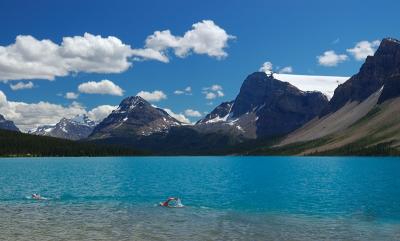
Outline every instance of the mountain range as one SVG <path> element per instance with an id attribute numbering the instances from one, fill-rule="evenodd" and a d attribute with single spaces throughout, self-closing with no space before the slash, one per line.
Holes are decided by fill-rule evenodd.
<path id="1" fill-rule="evenodd" d="M 65 139 L 74 140 L 78 140 L 83 139 L 89 136 L 92 132 L 96 125 L 94 121 L 90 120 L 88 116 L 84 114 L 68 119 L 63 117 L 58 123 L 54 125 L 50 125 L 40 126 L 35 129 L 29 131 L 28 133 L 36 135 L 47 136 Z"/>
<path id="2" fill-rule="evenodd" d="M 358 72 L 345 82 L 337 87 L 332 98 L 328 100 L 326 96 L 319 92 L 304 92 L 289 83 L 275 79 L 273 75 L 262 72 L 256 72 L 249 75 L 244 81 L 237 96 L 234 100 L 222 103 L 202 119 L 191 125 L 180 122 L 165 111 L 152 105 L 138 95 L 125 98 L 113 112 L 97 125 L 86 116 L 78 116 L 71 119 L 63 119 L 55 125 L 40 127 L 30 133 L 86 142 L 106 144 L 116 144 L 124 147 L 147 151 L 153 154 L 286 154 L 294 155 L 333 154 L 399 154 L 400 146 L 400 41 L 390 38 L 384 38 L 374 56 L 368 56 Z M 15 125 L 0 116 L 0 128 L 16 129 Z"/>

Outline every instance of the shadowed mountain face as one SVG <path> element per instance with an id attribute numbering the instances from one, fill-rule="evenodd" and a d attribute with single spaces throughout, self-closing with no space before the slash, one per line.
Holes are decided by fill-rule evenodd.
<path id="1" fill-rule="evenodd" d="M 321 92 L 305 92 L 300 90 L 289 83 L 280 81 L 266 75 L 265 73 L 258 72 L 249 76 L 244 82 L 232 108 L 232 118 L 243 116 L 250 112 L 254 112 L 257 117 L 256 128 L 257 126 L 257 137 L 261 137 L 285 134 L 294 130 L 318 115 L 323 108 L 327 105 L 328 101 L 326 97 Z"/>
<path id="2" fill-rule="evenodd" d="M 210 113 L 206 115 L 204 119 L 199 120 L 196 124 L 204 124 L 212 122 L 213 120 L 216 121 L 220 120 L 229 114 L 233 105 L 234 101 L 229 101 L 231 102 L 224 102 L 222 103 L 218 106 Z"/>
<path id="3" fill-rule="evenodd" d="M 237 97 L 233 102 L 224 103 L 219 106 L 205 118 L 197 123 L 199 125 L 212 124 L 217 128 L 221 128 L 228 125 L 242 131 L 244 136 L 251 138 L 255 138 L 282 135 L 292 131 L 299 127 L 319 114 L 322 109 L 325 108 L 328 102 L 327 98 L 321 92 L 305 92 L 300 90 L 287 82 L 283 82 L 272 77 L 263 72 L 255 72 L 247 77 L 243 84 Z"/>
<path id="4" fill-rule="evenodd" d="M 31 134 L 39 135 L 44 136 L 48 136 L 72 140 L 78 140 L 83 139 L 89 136 L 93 130 L 96 125 L 96 123 L 88 118 L 88 116 L 84 115 L 78 115 L 70 119 L 63 118 L 55 125 L 47 125 L 38 127 L 37 129 L 29 132 Z"/>
<path id="5" fill-rule="evenodd" d="M 0 129 L 6 130 L 17 131 L 19 132 L 19 129 L 15 126 L 14 122 L 10 121 L 5 119 L 3 115 L 0 114 Z"/>
<path id="6" fill-rule="evenodd" d="M 319 142 L 319 145 L 313 144 L 311 148 L 306 148 L 302 150 L 303 154 L 318 152 L 328 152 L 331 150 L 336 150 L 345 153 L 350 153 L 362 149 L 380 147 L 400 149 L 400 104 L 400 41 L 388 38 L 383 40 L 380 45 L 374 56 L 369 56 L 361 67 L 359 72 L 337 88 L 333 97 L 329 105 L 320 116 L 287 136 L 280 144 L 280 146 L 296 143 L 301 143 L 313 141 Z"/>
<path id="7" fill-rule="evenodd" d="M 125 99 L 120 103 L 119 108 L 115 110 L 96 127 L 90 137 L 92 139 L 98 139 L 114 137 L 133 137 L 148 136 L 155 133 L 166 132 L 173 126 L 180 126 L 181 124 L 179 121 L 172 117 L 162 109 L 154 107 L 144 99 L 138 96 L 133 96 Z"/>
<path id="8" fill-rule="evenodd" d="M 368 56 L 365 62 L 362 66 L 357 74 L 353 76 L 347 81 L 339 86 L 335 91 L 333 96 L 328 106 L 322 111 L 321 116 L 334 112 L 344 106 L 347 102 L 356 101 L 360 102 L 368 98 L 372 94 L 377 91 L 383 86 L 385 85 L 386 81 L 393 82 L 392 78 L 395 76 L 400 76 L 400 41 L 393 39 L 387 38 L 382 40 L 382 41 L 374 56 Z M 395 83 L 387 83 L 392 87 Z M 386 92 L 391 90 L 383 90 Z M 382 95 L 386 96 L 386 93 Z"/>

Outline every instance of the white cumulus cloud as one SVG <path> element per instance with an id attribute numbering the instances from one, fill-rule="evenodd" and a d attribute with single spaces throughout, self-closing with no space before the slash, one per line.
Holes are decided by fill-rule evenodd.
<path id="1" fill-rule="evenodd" d="M 269 73 L 273 70 L 273 66 L 271 62 L 267 61 L 268 62 L 264 62 L 262 66 L 259 69 L 260 72 L 264 72 Z"/>
<path id="2" fill-rule="evenodd" d="M 177 114 L 172 111 L 172 110 L 168 108 L 164 108 L 163 110 L 164 110 L 171 116 L 181 122 L 184 123 L 188 124 L 191 123 L 189 119 L 183 114 L 181 113 Z"/>
<path id="3" fill-rule="evenodd" d="M 344 54 L 336 54 L 335 51 L 331 50 L 323 52 L 323 55 L 317 56 L 318 63 L 323 66 L 330 67 L 337 66 L 338 64 L 343 62 L 347 60 L 348 58 L 348 56 Z"/>
<path id="4" fill-rule="evenodd" d="M 30 81 L 26 83 L 22 82 L 18 82 L 17 84 L 10 84 L 10 88 L 13 90 L 15 90 L 30 89 L 34 87 L 34 84 Z"/>
<path id="5" fill-rule="evenodd" d="M 283 68 L 278 71 L 278 73 L 283 74 L 289 74 L 293 72 L 293 68 L 291 66 L 287 66 Z"/>
<path id="6" fill-rule="evenodd" d="M 216 98 L 217 96 L 218 95 L 212 92 L 207 92 L 206 94 L 205 92 L 205 97 L 207 100 L 211 100 Z"/>
<path id="7" fill-rule="evenodd" d="M 186 109 L 184 113 L 185 113 L 186 116 L 193 117 L 201 117 L 202 115 L 199 111 L 191 109 Z"/>
<path id="8" fill-rule="evenodd" d="M 184 89 L 182 90 L 176 90 L 175 89 L 174 94 L 179 95 L 184 95 L 182 94 L 188 95 L 192 95 L 192 88 L 189 86 Z"/>
<path id="9" fill-rule="evenodd" d="M 224 95 L 223 90 L 222 92 L 223 88 L 221 85 L 215 84 L 213 85 L 208 87 L 204 87 L 202 92 L 207 100 L 211 100 L 216 98 L 219 97 L 223 97 Z"/>
<path id="10" fill-rule="evenodd" d="M 353 56 L 356 60 L 361 61 L 365 60 L 368 57 L 366 56 L 370 56 L 374 55 L 375 52 L 377 47 L 380 45 L 380 41 L 378 40 L 376 40 L 371 42 L 367 41 L 361 41 L 356 44 L 354 48 L 347 49 L 347 52 L 353 55 Z"/>
<path id="11" fill-rule="evenodd" d="M 36 103 L 32 103 L 9 101 L 4 93 L 0 89 L 0 112 L 4 115 L 6 119 L 11 120 L 24 132 L 42 125 L 54 124 L 64 117 L 71 118 L 79 114 L 88 114 L 89 117 L 96 121 L 100 121 L 109 114 L 112 110 L 116 108 L 115 106 L 111 106 L 105 105 L 96 107 L 89 111 L 87 111 L 85 107 L 78 103 L 74 102 L 67 106 L 52 103 L 44 101 L 41 101 Z"/>
<path id="12" fill-rule="evenodd" d="M 67 99 L 77 99 L 79 96 L 79 94 L 72 92 L 67 92 L 64 97 Z"/>
<path id="13" fill-rule="evenodd" d="M 58 122 L 61 118 L 65 117 L 69 118 L 74 116 L 78 114 L 83 114 L 87 111 L 79 104 L 75 102 L 68 106 L 64 106 L 47 102 L 41 101 L 37 103 L 28 103 L 22 102 L 8 101 L 4 93 L 0 90 L 0 112 L 8 119 L 13 121 L 22 131 L 26 131 L 30 129 L 38 127 L 40 125 L 50 124 L 54 124 Z"/>
<path id="14" fill-rule="evenodd" d="M 179 95 L 181 95 L 185 93 L 184 91 L 180 90 L 176 90 L 175 89 L 174 94 Z"/>
<path id="15" fill-rule="evenodd" d="M 132 49 L 131 52 L 132 55 L 135 56 L 135 59 L 140 60 L 156 60 L 161 62 L 168 63 L 169 61 L 168 57 L 163 53 L 159 51 L 153 49 L 147 48 L 143 49 Z"/>
<path id="16" fill-rule="evenodd" d="M 144 48 L 133 48 L 128 44 L 123 43 L 120 39 L 114 36 L 104 37 L 87 33 L 82 36 L 76 36 L 64 37 L 59 44 L 47 39 L 40 40 L 30 35 L 18 35 L 14 43 L 4 46 L 0 46 L 0 81 L 28 79 L 42 79 L 53 80 L 57 77 L 66 76 L 72 73 L 84 72 L 89 73 L 120 73 L 127 70 L 132 64 L 132 60 L 154 60 L 168 63 L 169 59 L 167 55 L 168 49 L 173 49 L 175 54 L 180 57 L 184 57 L 192 53 L 199 54 L 205 54 L 211 57 L 222 58 L 227 56 L 225 50 L 228 46 L 228 40 L 235 38 L 235 37 L 226 33 L 226 31 L 217 25 L 211 20 L 205 20 L 192 25 L 193 28 L 185 33 L 182 37 L 172 35 L 170 30 L 156 31 L 146 39 Z"/>
<path id="17" fill-rule="evenodd" d="M 157 102 L 162 100 L 167 99 L 167 96 L 163 91 L 159 90 L 154 90 L 153 92 L 143 91 L 138 92 L 137 95 L 148 101 L 153 102 Z"/>
<path id="18" fill-rule="evenodd" d="M 114 110 L 118 108 L 118 106 L 106 105 L 101 105 L 94 108 L 87 113 L 89 118 L 97 122 L 99 122 L 103 120 L 105 118 Z"/>
<path id="19" fill-rule="evenodd" d="M 119 73 L 128 69 L 131 64 L 128 59 L 132 55 L 130 46 L 123 43 L 118 38 L 111 36 L 104 38 L 99 35 L 96 36 L 85 32 L 84 36 L 64 37 L 60 45 L 46 39 L 39 40 L 29 35 L 20 35 L 16 37 L 15 43 L 7 46 L 0 46 L 0 80 L 37 79 L 43 79 L 52 80 L 58 76 L 65 76 L 71 73 L 77 72 L 100 73 Z"/>
<path id="20" fill-rule="evenodd" d="M 217 25 L 211 20 L 204 20 L 192 25 L 192 30 L 187 31 L 182 37 L 173 35 L 170 30 L 156 31 L 151 35 L 147 37 L 145 47 L 156 50 L 163 54 L 170 49 L 173 49 L 175 54 L 179 57 L 184 57 L 192 53 L 201 54 L 205 54 L 212 57 L 223 58 L 229 55 L 224 51 L 228 46 L 228 40 L 236 38 L 234 36 L 230 35 L 223 29 Z"/>
<path id="21" fill-rule="evenodd" d="M 215 84 L 213 85 L 209 88 L 213 91 L 221 91 L 222 90 L 222 86 Z"/>
<path id="22" fill-rule="evenodd" d="M 113 81 L 107 80 L 102 80 L 98 82 L 92 81 L 91 81 L 80 84 L 78 87 L 79 92 L 87 94 L 106 94 L 111 95 L 122 96 L 124 91 L 117 85 L 112 82 Z"/>
<path id="23" fill-rule="evenodd" d="M 268 61 L 267 61 L 263 63 L 263 64 L 259 69 L 260 72 L 264 72 L 268 74 L 270 74 L 273 70 L 273 66 L 272 62 Z M 293 70 L 292 66 L 286 66 L 286 67 L 279 69 L 277 69 L 277 72 L 280 73 L 292 73 L 293 71 Z"/>

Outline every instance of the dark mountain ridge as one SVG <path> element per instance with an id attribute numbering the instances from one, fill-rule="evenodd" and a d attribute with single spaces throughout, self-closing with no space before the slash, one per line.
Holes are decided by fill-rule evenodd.
<path id="1" fill-rule="evenodd" d="M 20 130 L 15 125 L 13 121 L 7 120 L 6 120 L 4 116 L 0 114 L 0 129 L 6 130 L 15 131 L 19 132 Z"/>
<path id="2" fill-rule="evenodd" d="M 72 118 L 62 118 L 57 124 L 53 125 L 49 125 L 41 126 L 29 132 L 31 134 L 39 135 L 44 136 L 48 136 L 65 139 L 74 140 L 80 140 L 88 137 L 92 132 L 96 125 L 94 121 L 90 120 L 88 116 L 84 114 L 78 115 Z"/>
<path id="3" fill-rule="evenodd" d="M 213 124 L 217 123 L 219 127 L 229 125 L 233 128 L 235 127 L 248 133 L 254 133 L 251 135 L 244 133 L 248 138 L 262 138 L 281 135 L 291 132 L 316 116 L 325 108 L 328 102 L 327 98 L 320 92 L 308 92 L 302 91 L 290 84 L 276 79 L 263 72 L 255 72 L 247 77 L 242 85 L 239 93 L 234 101 L 225 103 L 219 106 L 205 118 L 199 121 L 196 125 Z M 219 115 L 215 113 L 221 113 L 224 115 Z"/>
<path id="4" fill-rule="evenodd" d="M 391 92 L 390 96 L 393 96 L 393 91 L 388 89 L 394 85 L 392 78 L 400 75 L 400 41 L 390 38 L 384 38 L 374 55 L 375 56 L 368 56 L 357 74 L 353 75 L 350 79 L 337 87 L 331 100 L 326 108 L 322 111 L 321 116 L 334 112 L 341 108 L 349 101 L 356 101 L 360 102 L 364 100 L 384 86 L 388 87 L 382 91 L 385 93 L 380 101 L 381 103 L 385 99 L 387 99 L 386 92 Z"/>
<path id="5" fill-rule="evenodd" d="M 367 57 L 359 72 L 337 88 L 327 108 L 325 108 L 319 117 L 307 123 L 283 139 L 278 146 L 288 148 L 300 144 L 307 147 L 302 150 L 300 154 L 319 153 L 360 153 L 375 150 L 388 150 L 392 153 L 399 153 L 400 147 L 400 41 L 390 38 L 385 38 L 381 43 L 374 55 Z"/>
<path id="6" fill-rule="evenodd" d="M 161 132 L 166 132 L 173 126 L 180 126 L 182 123 L 175 119 L 162 109 L 153 106 L 141 97 L 137 96 L 132 96 L 124 99 L 116 110 L 112 111 L 112 113 L 96 126 L 89 138 L 92 139 L 101 139 L 113 137 L 136 137 L 147 136 Z"/>

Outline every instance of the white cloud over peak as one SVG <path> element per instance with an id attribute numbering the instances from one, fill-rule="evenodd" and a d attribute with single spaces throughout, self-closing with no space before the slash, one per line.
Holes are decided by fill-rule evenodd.
<path id="1" fill-rule="evenodd" d="M 357 61 L 361 61 L 365 60 L 367 56 L 371 56 L 374 55 L 375 52 L 377 47 L 380 45 L 380 41 L 378 40 L 376 40 L 371 42 L 367 41 L 361 41 L 356 44 L 354 48 L 347 49 L 347 52 L 353 55 L 353 56 Z"/>
<path id="2" fill-rule="evenodd" d="M 37 103 L 31 103 L 8 101 L 4 93 L 0 90 L 0 112 L 8 119 L 13 121 L 21 130 L 26 131 L 33 128 L 37 127 L 40 125 L 50 124 L 54 124 L 58 122 L 62 117 L 72 117 L 76 115 L 85 113 L 85 109 L 79 104 L 75 102 L 68 106 L 64 106 L 47 102 L 41 101 Z"/>
<path id="3" fill-rule="evenodd" d="M 185 113 L 186 116 L 193 117 L 201 117 L 202 115 L 199 111 L 191 109 L 186 109 L 184 113 Z"/>
<path id="4" fill-rule="evenodd" d="M 158 51 L 163 55 L 169 49 L 173 49 L 175 55 L 182 58 L 185 57 L 191 53 L 201 54 L 205 54 L 211 57 L 222 58 L 226 57 L 228 54 L 224 51 L 228 46 L 228 41 L 235 38 L 235 36 L 230 35 L 223 29 L 217 25 L 211 20 L 204 20 L 192 25 L 192 30 L 187 31 L 182 37 L 173 35 L 170 30 L 156 31 L 151 35 L 147 37 L 145 47 Z"/>
<path id="5" fill-rule="evenodd" d="M 30 89 L 34 87 L 34 84 L 30 81 L 26 83 L 22 82 L 18 82 L 17 84 L 10 84 L 10 88 L 15 91 L 15 90 Z"/>
<path id="6" fill-rule="evenodd" d="M 164 110 L 171 116 L 181 122 L 187 124 L 191 123 L 189 119 L 183 114 L 181 113 L 177 114 L 172 111 L 171 109 L 167 108 L 163 108 L 163 110 Z"/>
<path id="7" fill-rule="evenodd" d="M 50 103 L 45 101 L 41 101 L 36 103 L 30 103 L 9 101 L 4 93 L 0 89 L 0 112 L 4 115 L 6 119 L 11 120 L 24 132 L 42 125 L 54 124 L 64 117 L 71 118 L 79 114 L 87 114 L 92 119 L 96 121 L 100 121 L 109 114 L 112 110 L 116 108 L 115 106 L 99 106 L 89 111 L 86 110 L 84 106 L 76 102 L 66 106 Z"/>
<path id="8" fill-rule="evenodd" d="M 91 81 L 80 84 L 78 87 L 79 92 L 87 94 L 105 94 L 118 96 L 122 96 L 124 91 L 120 87 L 109 80 L 102 80 L 98 82 L 92 81 Z"/>
<path id="9" fill-rule="evenodd" d="M 118 106 L 105 105 L 101 105 L 94 108 L 87 113 L 89 118 L 97 122 L 99 122 L 103 120 L 105 118 L 114 110 L 118 108 Z"/>
<path id="10" fill-rule="evenodd" d="M 72 99 L 70 100 L 74 99 L 77 99 L 79 96 L 79 94 L 72 92 L 67 92 L 64 97 L 67 99 Z"/>
<path id="11" fill-rule="evenodd" d="M 0 89 L 0 108 L 3 107 L 7 106 L 8 104 L 7 98 L 5 94 Z"/>
<path id="12" fill-rule="evenodd" d="M 267 61 L 263 63 L 263 64 L 259 69 L 260 72 L 264 72 L 268 74 L 269 74 L 274 70 L 272 62 L 268 61 Z M 278 67 L 276 71 L 279 73 L 292 73 L 293 71 L 293 70 L 292 66 L 286 66 L 286 67 L 279 69 Z"/>
<path id="13" fill-rule="evenodd" d="M 143 91 L 138 92 L 137 95 L 141 97 L 147 101 L 152 102 L 156 102 L 160 101 L 164 99 L 167 99 L 167 96 L 163 91 L 159 90 L 154 90 L 153 92 Z"/>
<path id="14" fill-rule="evenodd" d="M 269 73 L 273 70 L 273 66 L 271 62 L 267 61 L 268 62 L 264 62 L 262 66 L 259 69 L 260 72 L 264 72 Z"/>
<path id="15" fill-rule="evenodd" d="M 336 54 L 335 51 L 331 50 L 323 52 L 323 55 L 317 56 L 318 63 L 323 66 L 329 67 L 333 67 L 338 65 L 338 64 L 343 62 L 347 60 L 348 58 L 348 56 L 344 54 Z"/>

